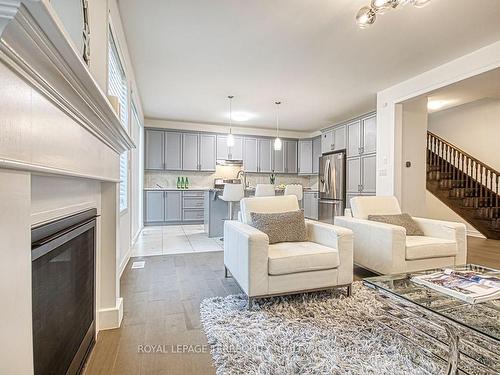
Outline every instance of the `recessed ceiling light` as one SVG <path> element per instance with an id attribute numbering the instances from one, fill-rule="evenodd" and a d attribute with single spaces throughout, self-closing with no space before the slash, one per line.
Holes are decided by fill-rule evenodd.
<path id="1" fill-rule="evenodd" d="M 232 118 L 234 121 L 243 122 L 247 121 L 255 117 L 255 115 L 247 112 L 233 112 L 232 114 Z"/>
<path id="2" fill-rule="evenodd" d="M 446 101 L 440 100 L 429 100 L 427 106 L 428 110 L 437 110 L 443 108 L 447 103 Z"/>

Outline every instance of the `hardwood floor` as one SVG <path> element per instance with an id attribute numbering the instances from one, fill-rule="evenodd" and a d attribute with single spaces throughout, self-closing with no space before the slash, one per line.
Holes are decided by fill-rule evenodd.
<path id="1" fill-rule="evenodd" d="M 205 298 L 215 296 L 224 296 L 241 292 L 231 279 L 224 279 L 222 251 L 221 252 L 180 254 L 133 258 L 129 263 L 121 279 L 121 292 L 124 299 L 124 315 L 122 328 L 100 332 L 94 349 L 87 364 L 85 375 L 110 374 L 158 375 L 156 374 L 202 375 L 215 373 L 209 352 L 197 353 L 190 352 L 180 353 L 175 346 L 186 345 L 189 350 L 203 349 L 207 342 L 201 327 L 199 312 L 199 304 Z M 468 262 L 480 264 L 500 269 L 500 241 L 486 240 L 470 237 L 468 244 Z M 372 274 L 356 266 L 354 271 L 356 281 Z M 136 260 L 146 260 L 145 269 L 131 269 L 132 262 Z M 141 353 L 141 349 L 145 351 L 154 351 L 154 353 Z M 172 344 L 176 352 L 172 354 Z"/>

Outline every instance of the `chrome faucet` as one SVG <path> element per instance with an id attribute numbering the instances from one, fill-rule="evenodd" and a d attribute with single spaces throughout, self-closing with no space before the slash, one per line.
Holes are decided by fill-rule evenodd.
<path id="1" fill-rule="evenodd" d="M 241 176 L 243 176 L 243 185 L 245 189 L 246 187 L 246 172 L 245 174 L 244 170 L 239 170 L 237 174 L 236 179 L 240 179 Z"/>

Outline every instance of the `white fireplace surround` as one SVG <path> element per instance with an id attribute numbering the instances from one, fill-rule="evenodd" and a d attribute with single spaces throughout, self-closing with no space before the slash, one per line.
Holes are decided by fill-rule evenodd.
<path id="1" fill-rule="evenodd" d="M 0 231 L 2 260 L 0 267 L 0 296 L 3 306 L 0 312 L 0 374 L 33 374 L 31 317 L 31 227 L 90 208 L 98 208 L 97 238 L 96 321 L 98 330 L 118 327 L 121 323 L 123 308 L 119 290 L 119 272 L 117 262 L 119 242 L 119 154 L 134 146 L 108 101 L 70 41 L 48 0 L 0 0 Z"/>

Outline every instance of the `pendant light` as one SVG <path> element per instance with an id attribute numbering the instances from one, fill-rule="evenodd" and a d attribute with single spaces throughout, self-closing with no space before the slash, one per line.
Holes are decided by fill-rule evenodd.
<path id="1" fill-rule="evenodd" d="M 229 147 L 233 147 L 235 143 L 234 137 L 232 133 L 232 99 L 235 97 L 231 95 L 229 97 L 228 95 L 229 103 L 229 133 L 227 137 L 227 146 Z"/>
<path id="2" fill-rule="evenodd" d="M 274 141 L 274 150 L 279 151 L 282 149 L 282 142 L 280 138 L 279 137 L 279 107 L 281 103 L 282 102 L 277 101 L 276 103 L 275 101 L 276 107 L 276 127 L 277 131 L 275 140 Z"/>

